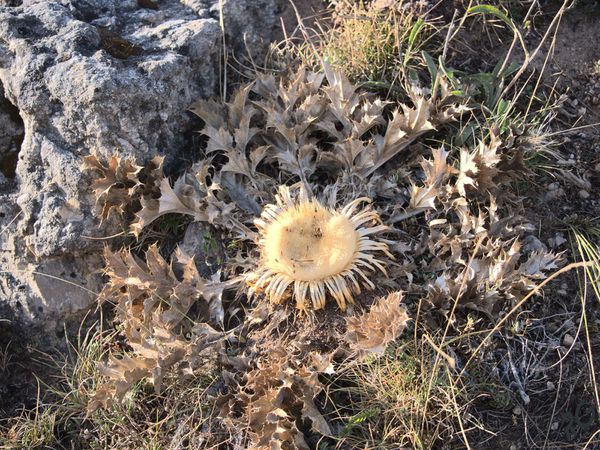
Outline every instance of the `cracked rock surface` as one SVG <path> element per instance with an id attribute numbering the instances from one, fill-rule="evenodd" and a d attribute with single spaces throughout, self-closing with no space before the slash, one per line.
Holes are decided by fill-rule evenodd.
<path id="1" fill-rule="evenodd" d="M 100 228 L 93 213 L 94 201 L 89 189 L 89 174 L 82 171 L 82 158 L 94 151 L 103 159 L 115 153 L 133 158 L 141 165 L 157 154 L 165 154 L 168 161 L 177 159 L 190 143 L 186 138 L 193 126 L 187 107 L 199 97 L 212 95 L 218 90 L 222 32 L 219 23 L 219 0 L 0 0 L 0 318 L 49 321 L 63 319 L 88 307 L 94 300 L 102 281 L 96 271 L 100 267 L 102 242 L 87 237 L 111 234 L 116 229 Z M 283 0 L 224 0 L 223 13 L 229 47 L 238 55 L 259 54 L 266 48 L 282 9 Z"/>

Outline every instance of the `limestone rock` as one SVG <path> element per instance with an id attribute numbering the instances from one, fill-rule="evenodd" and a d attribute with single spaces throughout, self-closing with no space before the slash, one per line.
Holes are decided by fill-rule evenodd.
<path id="1" fill-rule="evenodd" d="M 89 190 L 89 174 L 81 172 L 82 158 L 93 150 L 105 158 L 116 152 L 133 158 L 141 165 L 157 154 L 163 154 L 173 163 L 189 146 L 189 131 L 198 125 L 186 109 L 197 97 L 212 95 L 218 91 L 222 53 L 219 0 L 0 0 L 0 312 L 10 310 L 18 317 L 29 319 L 65 316 L 87 307 L 93 301 L 101 280 L 94 270 L 99 268 L 102 242 L 88 237 L 112 234 L 116 229 L 101 228 L 93 214 L 93 199 Z M 229 48 L 239 56 L 263 51 L 277 23 L 284 0 L 224 0 L 222 9 Z"/>

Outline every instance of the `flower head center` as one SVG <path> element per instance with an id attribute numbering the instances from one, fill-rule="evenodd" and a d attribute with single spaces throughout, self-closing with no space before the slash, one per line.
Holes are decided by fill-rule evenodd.
<path id="1" fill-rule="evenodd" d="M 268 226 L 264 235 L 264 256 L 267 267 L 275 272 L 283 273 L 294 280 L 303 281 L 313 281 L 322 280 L 345 271 L 352 263 L 358 250 L 359 236 L 354 226 L 346 216 L 329 210 L 316 201 L 312 201 L 291 207 L 281 213 L 279 217 Z"/>

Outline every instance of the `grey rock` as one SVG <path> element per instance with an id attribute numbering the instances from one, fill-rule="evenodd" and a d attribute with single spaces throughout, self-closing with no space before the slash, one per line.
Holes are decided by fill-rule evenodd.
<path id="1" fill-rule="evenodd" d="M 185 109 L 198 97 L 213 95 L 218 91 L 222 53 L 219 0 L 155 0 L 156 8 L 141 7 L 137 0 L 0 0 L 0 222 L 0 312 L 7 305 L 25 319 L 64 317 L 87 307 L 101 287 L 101 278 L 95 272 L 101 265 L 100 253 L 103 243 L 87 237 L 111 235 L 116 229 L 109 224 L 100 228 L 94 214 L 89 175 L 82 172 L 82 158 L 93 150 L 105 158 L 117 152 L 142 164 L 157 154 L 167 155 L 167 164 L 174 164 L 189 147 L 188 132 L 198 124 Z M 228 46 L 239 58 L 251 52 L 255 56 L 265 50 L 284 4 L 283 0 L 224 0 L 222 9 Z"/>
<path id="2" fill-rule="evenodd" d="M 188 257 L 193 257 L 197 268 L 201 276 L 207 279 L 211 279 L 221 266 L 225 257 L 225 250 L 220 239 L 216 239 L 214 235 L 214 231 L 209 224 L 197 222 L 192 222 L 187 226 L 184 237 L 179 247 L 180 252 Z"/>

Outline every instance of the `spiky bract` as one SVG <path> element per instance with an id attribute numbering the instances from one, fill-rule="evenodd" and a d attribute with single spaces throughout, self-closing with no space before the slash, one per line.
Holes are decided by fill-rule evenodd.
<path id="1" fill-rule="evenodd" d="M 367 276 L 367 272 L 381 271 L 386 276 L 385 262 L 380 257 L 382 252 L 392 258 L 386 243 L 376 239 L 376 235 L 386 230 L 387 226 L 382 224 L 378 213 L 368 206 L 361 207 L 370 200 L 365 197 L 353 200 L 339 211 L 325 206 L 315 199 L 309 199 L 302 191 L 297 198 L 293 198 L 288 187 L 282 186 L 279 190 L 275 204 L 267 204 L 260 218 L 255 221 L 260 233 L 261 260 L 258 268 L 247 276 L 250 297 L 262 290 L 271 303 L 278 304 L 290 296 L 290 285 L 297 308 L 304 312 L 311 308 L 315 310 L 324 308 L 328 294 L 335 299 L 340 309 L 345 310 L 347 303 L 354 303 L 354 295 L 361 293 L 361 285 L 374 289 L 374 284 Z"/>

